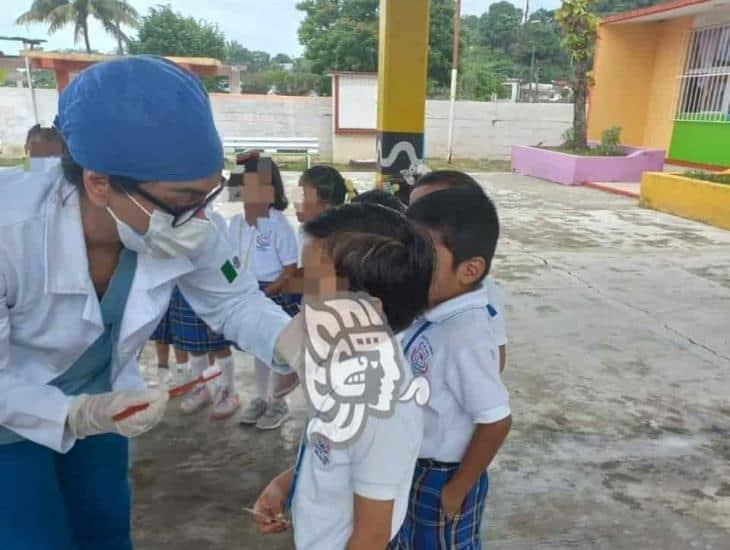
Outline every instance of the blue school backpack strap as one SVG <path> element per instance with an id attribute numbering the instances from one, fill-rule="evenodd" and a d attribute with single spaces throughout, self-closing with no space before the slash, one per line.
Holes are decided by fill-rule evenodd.
<path id="1" fill-rule="evenodd" d="M 424 333 L 432 324 L 430 321 L 424 321 L 410 336 L 403 347 L 403 352 L 406 357 L 409 350 L 418 337 Z M 486 308 L 489 315 L 493 318 L 497 316 L 498 314 L 497 310 L 490 304 L 487 304 Z"/>
<path id="2" fill-rule="evenodd" d="M 304 431 L 301 437 L 293 474 L 292 481 L 287 496 L 285 513 L 291 513 L 294 495 L 304 456 L 307 444 L 306 440 L 307 438 L 307 433 L 308 421 L 304 428 Z"/>

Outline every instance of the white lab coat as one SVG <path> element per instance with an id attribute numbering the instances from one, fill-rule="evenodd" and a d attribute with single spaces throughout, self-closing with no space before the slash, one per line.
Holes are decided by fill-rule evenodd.
<path id="1" fill-rule="evenodd" d="M 0 172 L 0 424 L 27 439 L 61 452 L 67 452 L 75 443 L 66 426 L 66 417 L 72 399 L 48 383 L 66 371 L 103 332 L 99 301 L 89 275 L 88 262 L 81 222 L 78 192 L 63 178 L 61 167 L 43 172 Z M 271 361 L 276 340 L 290 318 L 259 291 L 256 279 L 249 272 L 240 272 L 230 284 L 221 269 L 226 260 L 238 265 L 225 234 L 217 230 L 195 259 L 181 258 L 163 260 L 144 255 L 139 256 L 111 366 L 111 382 L 114 390 L 144 388 L 135 356 L 152 333 L 167 309 L 172 291 L 176 284 L 197 313 L 210 327 L 267 362 Z"/>

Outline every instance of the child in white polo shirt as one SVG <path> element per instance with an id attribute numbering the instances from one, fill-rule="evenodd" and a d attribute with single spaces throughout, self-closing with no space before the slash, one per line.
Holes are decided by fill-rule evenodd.
<path id="1" fill-rule="evenodd" d="M 251 270 L 259 282 L 260 289 L 292 317 L 298 312 L 301 295 L 284 291 L 289 281 L 297 272 L 298 244 L 296 232 L 283 213 L 288 204 L 280 172 L 276 164 L 270 158 L 261 158 L 255 153 L 238 156 L 237 163 L 243 164 L 242 193 L 245 213 L 234 216 L 229 223 L 229 239 L 237 252 L 242 266 Z M 273 389 L 279 375 L 259 359 L 254 359 L 256 396 L 243 411 L 239 420 L 240 424 L 255 425 L 258 429 L 271 430 L 280 427 L 288 416 L 288 406 L 284 398 L 274 398 Z"/>
<path id="2" fill-rule="evenodd" d="M 452 188 L 467 188 L 484 194 L 484 190 L 478 182 L 465 173 L 453 170 L 440 170 L 427 173 L 416 181 L 410 194 L 410 204 L 435 191 Z M 491 272 L 483 281 L 489 296 L 490 306 L 490 323 L 493 329 L 500 353 L 500 371 L 503 371 L 506 365 L 506 349 L 507 339 L 503 303 L 500 290 Z"/>
<path id="3" fill-rule="evenodd" d="M 412 401 L 402 401 L 402 396 L 412 377 L 404 360 L 396 377 L 386 366 L 386 356 L 403 358 L 397 341 L 389 340 L 390 347 L 377 348 L 380 361 L 363 368 L 364 386 L 374 381 L 382 399 L 384 392 L 394 406 L 390 414 L 367 413 L 361 432 L 352 439 L 338 444 L 320 434 L 308 439 L 305 433 L 295 468 L 282 473 L 269 484 L 256 502 L 254 518 L 261 532 L 277 532 L 287 528 L 288 523 L 281 518 L 290 504 L 295 544 L 298 549 L 339 550 L 343 548 L 369 550 L 385 547 L 398 531 L 405 516 L 413 471 L 422 440 L 422 408 Z M 304 302 L 323 301 L 339 292 L 363 292 L 380 301 L 384 315 L 393 332 L 403 331 L 427 306 L 429 286 L 433 271 L 433 250 L 427 238 L 418 232 L 401 213 L 372 204 L 351 204 L 329 210 L 304 225 L 305 243 L 303 252 Z M 311 398 L 309 427 L 324 419 Z M 338 352 L 339 363 L 331 369 L 342 368 L 343 361 L 364 359 L 362 355 L 351 356 Z M 303 387 L 310 388 L 307 380 L 303 377 Z M 335 395 L 325 387 L 325 395 Z"/>
<path id="4" fill-rule="evenodd" d="M 500 378 L 499 352 L 491 320 L 489 292 L 483 282 L 489 270 L 497 243 L 499 227 L 496 209 L 484 193 L 467 188 L 451 188 L 433 192 L 413 202 L 407 212 L 409 219 L 431 235 L 437 259 L 437 271 L 429 296 L 430 309 L 411 327 L 403 339 L 404 353 L 414 372 L 426 377 L 430 381 L 431 398 L 424 410 L 424 438 L 413 479 L 408 516 L 391 548 L 426 550 L 461 548 L 480 549 L 480 530 L 488 484 L 487 469 L 509 432 L 511 420 L 507 391 Z"/>

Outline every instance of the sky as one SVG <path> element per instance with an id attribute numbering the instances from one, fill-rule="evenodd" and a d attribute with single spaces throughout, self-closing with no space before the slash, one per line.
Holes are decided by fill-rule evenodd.
<path id="1" fill-rule="evenodd" d="M 297 30 L 303 16 L 296 8 L 297 0 L 191 0 L 176 0 L 168 2 L 164 0 L 129 0 L 130 4 L 141 14 L 145 14 L 150 7 L 169 2 L 175 10 L 187 16 L 192 16 L 218 24 L 225 33 L 227 40 L 235 40 L 251 50 L 262 50 L 272 54 L 283 53 L 297 57 L 303 51 L 298 41 Z M 22 36 L 49 40 L 44 46 L 46 50 L 83 48 L 83 41 L 76 46 L 73 42 L 73 26 L 66 27 L 49 36 L 45 25 L 18 26 L 14 24 L 15 19 L 29 8 L 32 0 L 0 0 L 0 36 Z M 103 52 L 113 52 L 116 46 L 114 40 L 92 21 L 90 28 L 91 48 Z M 492 0 L 462 0 L 462 13 L 479 15 L 488 9 Z M 553 9 L 559 4 L 559 0 L 530 0 L 530 12 L 543 7 Z M 7 55 L 17 54 L 20 48 L 19 43 L 0 41 L 0 50 Z M 524 0 L 514 0 L 515 4 L 524 9 Z"/>

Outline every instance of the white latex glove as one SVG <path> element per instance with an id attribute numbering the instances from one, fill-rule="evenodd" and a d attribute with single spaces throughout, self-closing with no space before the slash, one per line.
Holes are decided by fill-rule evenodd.
<path id="1" fill-rule="evenodd" d="M 75 398 L 70 407 L 67 419 L 67 424 L 73 436 L 77 439 L 82 439 L 89 436 L 107 433 L 115 433 L 128 437 L 135 437 L 149 430 L 159 423 L 163 418 L 169 397 L 168 392 L 158 389 L 141 391 L 124 391 L 112 392 L 95 395 L 82 394 Z M 149 403 L 148 409 L 140 411 L 125 419 L 118 422 L 113 421 L 113 417 L 131 406 Z"/>

